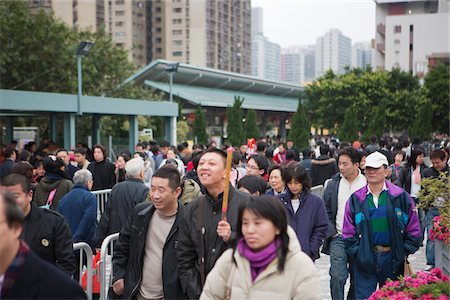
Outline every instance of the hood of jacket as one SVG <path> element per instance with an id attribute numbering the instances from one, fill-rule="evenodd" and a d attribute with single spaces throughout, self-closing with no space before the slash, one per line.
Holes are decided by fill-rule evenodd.
<path id="1" fill-rule="evenodd" d="M 404 190 L 388 181 L 385 181 L 388 193 L 390 195 L 394 197 L 396 197 L 404 192 Z M 355 195 L 361 203 L 366 199 L 366 197 L 368 190 L 368 184 L 365 185 L 365 186 L 354 193 Z"/>
<path id="2" fill-rule="evenodd" d="M 43 191 L 50 191 L 58 187 L 61 182 L 68 179 L 64 179 L 54 180 L 47 178 L 49 177 L 44 177 L 39 183 L 39 185 L 41 185 Z"/>

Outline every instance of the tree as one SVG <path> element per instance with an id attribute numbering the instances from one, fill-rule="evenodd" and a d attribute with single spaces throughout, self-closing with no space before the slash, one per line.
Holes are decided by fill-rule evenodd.
<path id="1" fill-rule="evenodd" d="M 429 99 L 423 96 L 421 103 L 419 103 L 416 116 L 413 124 L 410 128 L 409 133 L 411 137 L 417 137 L 423 140 L 427 140 L 431 138 L 432 129 L 433 111 L 430 109 L 432 105 Z"/>
<path id="2" fill-rule="evenodd" d="M 350 106 L 346 111 L 344 121 L 338 132 L 341 141 L 345 141 L 351 143 L 356 140 L 358 139 L 358 119 L 356 115 L 355 110 L 353 106 Z"/>
<path id="3" fill-rule="evenodd" d="M 181 120 L 177 122 L 177 141 L 180 143 L 184 141 L 186 141 L 188 135 L 189 129 L 189 127 L 186 121 L 182 120 Z"/>
<path id="4" fill-rule="evenodd" d="M 450 88 L 450 67 L 443 64 L 439 63 L 425 76 L 424 86 L 427 92 L 427 96 L 431 103 L 431 107 L 428 108 L 433 112 L 432 123 L 432 130 L 442 133 L 448 133 L 449 129 L 449 110 Z"/>
<path id="5" fill-rule="evenodd" d="M 202 107 L 199 105 L 196 110 L 193 130 L 194 136 L 197 140 L 197 143 L 206 144 L 208 143 L 208 135 L 206 131 L 206 121 L 204 113 Z"/>
<path id="6" fill-rule="evenodd" d="M 232 107 L 227 107 L 227 116 L 228 124 L 227 128 L 228 138 L 228 142 L 233 146 L 240 146 L 244 139 L 243 133 L 243 129 L 242 120 L 243 116 L 242 103 L 244 102 L 244 98 L 241 100 L 240 96 L 234 96 L 234 103 Z"/>
<path id="7" fill-rule="evenodd" d="M 306 115 L 302 104 L 300 99 L 298 102 L 298 107 L 296 113 L 292 116 L 291 127 L 288 138 L 292 140 L 297 147 L 302 148 L 309 146 L 310 129 L 310 125 L 306 118 Z"/>
<path id="8" fill-rule="evenodd" d="M 246 116 L 245 129 L 246 139 L 253 138 L 257 141 L 260 137 L 260 132 L 256 122 L 256 111 L 252 109 L 248 110 Z"/>

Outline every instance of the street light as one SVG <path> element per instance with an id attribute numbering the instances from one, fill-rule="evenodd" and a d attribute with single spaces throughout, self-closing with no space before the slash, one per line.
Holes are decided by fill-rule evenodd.
<path id="1" fill-rule="evenodd" d="M 168 63 L 165 69 L 169 76 L 169 98 L 171 103 L 173 103 L 173 94 L 172 90 L 173 84 L 173 77 L 176 72 L 177 72 L 179 65 L 179 63 Z M 171 130 L 171 134 L 170 141 L 172 145 L 176 145 L 177 141 L 176 140 L 176 117 L 171 117 L 170 124 Z"/>
<path id="2" fill-rule="evenodd" d="M 78 45 L 76 50 L 77 60 L 78 83 L 77 104 L 77 111 L 78 115 L 82 115 L 81 108 L 82 83 L 82 69 L 81 58 L 88 53 L 95 43 L 93 42 L 87 41 L 83 41 Z"/>

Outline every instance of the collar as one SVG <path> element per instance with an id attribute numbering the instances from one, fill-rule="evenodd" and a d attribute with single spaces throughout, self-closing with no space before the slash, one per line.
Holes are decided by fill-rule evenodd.
<path id="1" fill-rule="evenodd" d="M 370 194 L 374 194 L 373 193 L 370 188 L 370 186 L 371 185 L 367 184 L 367 190 L 366 195 Z M 388 191 L 387 184 L 386 186 L 386 181 L 384 181 L 383 187 L 381 191 L 381 192 L 386 191 Z"/>

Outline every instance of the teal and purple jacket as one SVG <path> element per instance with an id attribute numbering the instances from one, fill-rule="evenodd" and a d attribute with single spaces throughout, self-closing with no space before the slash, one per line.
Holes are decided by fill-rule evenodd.
<path id="1" fill-rule="evenodd" d="M 389 223 L 393 269 L 396 276 L 403 274 L 403 265 L 405 257 L 416 252 L 418 250 L 420 242 L 420 226 L 417 212 L 413 201 L 406 191 L 386 180 L 387 194 L 388 192 L 387 208 Z M 374 255 L 374 245 L 372 241 L 372 231 L 369 210 L 369 204 L 366 198 L 368 189 L 367 185 L 352 194 L 346 204 L 345 211 L 343 229 L 343 237 L 347 253 L 355 266 L 361 272 L 372 274 L 375 272 Z"/>

